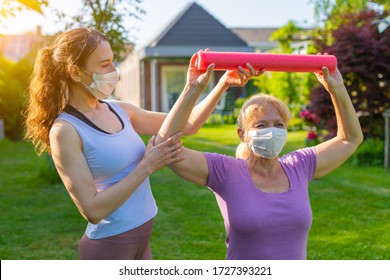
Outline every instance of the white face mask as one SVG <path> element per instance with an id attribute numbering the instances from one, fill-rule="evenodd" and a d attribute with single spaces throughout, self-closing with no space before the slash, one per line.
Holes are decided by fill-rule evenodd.
<path id="1" fill-rule="evenodd" d="M 92 76 L 93 80 L 91 84 L 87 85 L 81 82 L 91 93 L 93 95 L 97 98 L 99 99 L 103 99 L 111 95 L 113 92 L 116 85 L 119 81 L 119 73 L 118 69 L 115 69 L 115 71 L 109 73 L 103 74 L 92 74 L 85 70 L 81 68 L 81 69 L 87 73 Z"/>
<path id="2" fill-rule="evenodd" d="M 250 140 L 250 146 L 253 152 L 259 155 L 264 158 L 271 159 L 277 157 L 282 150 L 287 140 L 287 129 L 283 128 L 269 127 L 270 128 L 258 129 L 248 131 L 248 136 Z"/>

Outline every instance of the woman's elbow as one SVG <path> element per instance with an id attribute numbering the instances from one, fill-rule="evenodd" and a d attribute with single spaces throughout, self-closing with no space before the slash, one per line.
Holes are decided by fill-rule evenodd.
<path id="1" fill-rule="evenodd" d="M 356 149 L 363 143 L 364 139 L 364 137 L 362 132 L 361 129 L 356 137 L 354 137 L 354 141 L 353 142 L 355 143 Z"/>
<path id="2" fill-rule="evenodd" d="M 102 219 L 102 218 L 90 216 L 88 218 L 87 216 L 87 221 L 90 223 L 95 225 L 99 223 Z"/>
<path id="3" fill-rule="evenodd" d="M 93 224 L 97 224 L 105 217 L 101 217 L 103 216 L 97 214 L 96 211 L 90 210 L 83 210 L 85 211 L 80 211 L 82 215 L 89 223 Z"/>
<path id="4" fill-rule="evenodd" d="M 364 138 L 362 134 L 358 136 L 357 136 L 352 139 L 348 141 L 349 152 L 350 156 L 355 152 L 362 143 L 364 139 Z"/>
<path id="5" fill-rule="evenodd" d="M 342 138 L 342 141 L 345 143 L 354 151 L 361 145 L 364 139 L 363 132 L 360 130 L 352 134 L 351 134 L 347 137 Z"/>
<path id="6" fill-rule="evenodd" d="M 197 127 L 196 127 L 192 125 L 187 125 L 183 130 L 183 135 L 186 135 L 187 136 L 196 134 L 199 130 L 201 128 Z"/>
<path id="7" fill-rule="evenodd" d="M 361 134 L 358 139 L 357 142 L 358 140 L 358 146 L 359 146 L 363 143 L 364 139 L 364 137 L 362 133 Z"/>

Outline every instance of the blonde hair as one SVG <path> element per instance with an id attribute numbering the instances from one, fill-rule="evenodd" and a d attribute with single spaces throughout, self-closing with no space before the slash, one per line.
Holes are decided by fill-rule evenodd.
<path id="1" fill-rule="evenodd" d="M 87 59 L 102 41 L 108 41 L 105 35 L 93 29 L 87 28 L 77 28 L 68 31 L 62 34 L 55 39 L 51 46 L 41 49 L 36 58 L 29 88 L 29 97 L 25 115 L 26 119 L 25 123 L 26 127 L 25 139 L 31 140 L 39 154 L 46 151 L 50 152 L 49 132 L 55 120 L 65 107 L 69 97 L 69 83 L 72 83 L 69 72 L 72 65 L 83 66 Z"/>
<path id="2" fill-rule="evenodd" d="M 273 96 L 266 94 L 260 93 L 250 97 L 243 105 L 239 113 L 237 121 L 238 128 L 239 128 L 245 131 L 248 129 L 248 125 L 254 118 L 259 112 L 264 112 L 268 110 L 272 107 L 276 109 L 279 113 L 283 120 L 286 124 L 290 121 L 291 116 L 290 112 L 287 106 L 279 99 Z M 241 142 L 238 146 L 236 150 L 236 158 L 248 158 L 250 152 L 247 143 Z"/>

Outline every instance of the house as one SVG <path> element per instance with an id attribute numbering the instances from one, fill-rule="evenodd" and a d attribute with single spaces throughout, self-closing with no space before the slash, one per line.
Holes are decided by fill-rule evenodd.
<path id="1" fill-rule="evenodd" d="M 269 51 L 278 47 L 278 42 L 270 40 L 271 35 L 280 28 L 263 27 L 265 28 L 232 28 L 231 30 L 237 35 L 245 41 L 249 46 L 253 48 L 258 52 L 265 52 Z"/>
<path id="2" fill-rule="evenodd" d="M 114 92 L 114 97 L 146 109 L 156 111 L 168 112 L 181 92 L 185 84 L 189 60 L 193 54 L 199 50 L 208 48 L 214 51 L 253 52 L 266 52 L 277 47 L 277 43 L 269 40 L 270 36 L 279 28 L 237 28 L 229 29 L 197 3 L 193 2 L 186 7 L 163 31 L 163 32 L 145 47 L 137 51 L 133 50 L 131 45 L 126 51 L 127 56 L 118 66 L 121 78 Z M 4 56 L 17 61 L 29 53 L 48 43 L 50 37 L 41 36 L 39 26 L 35 34 L 0 37 L 0 51 Z M 204 98 L 211 90 L 222 75 L 223 71 L 215 71 L 209 86 L 200 98 Z M 228 91 L 235 98 L 246 95 L 246 87 L 241 88 L 232 88 Z M 226 104 L 223 99 L 220 105 Z M 301 48 L 302 43 L 298 42 Z"/>
<path id="3" fill-rule="evenodd" d="M 214 51 L 252 52 L 256 50 L 230 29 L 226 27 L 199 5 L 194 2 L 187 6 L 157 38 L 144 48 L 129 55 L 118 67 L 121 74 L 121 80 L 116 88 L 115 97 L 122 100 L 127 101 L 146 109 L 158 111 L 168 112 L 181 92 L 185 84 L 189 60 L 193 54 L 199 50 L 208 48 Z M 212 89 L 224 72 L 215 72 L 206 94 Z M 237 96 L 244 94 L 245 88 L 233 88 L 231 93 Z"/>
<path id="4" fill-rule="evenodd" d="M 278 42 L 270 39 L 273 33 L 280 29 L 279 28 L 269 27 L 262 27 L 258 28 L 232 28 L 231 30 L 246 42 L 247 42 L 248 46 L 255 48 L 255 52 L 268 52 L 276 49 L 279 47 Z M 307 54 L 309 45 L 312 43 L 310 35 L 311 28 L 301 28 L 301 31 L 294 34 L 293 41 L 291 44 L 291 48 L 294 50 L 293 53 L 300 54 Z"/>
<path id="5" fill-rule="evenodd" d="M 52 36 L 42 36 L 41 31 L 41 27 L 38 26 L 35 33 L 28 33 L 20 35 L 14 35 L 0 36 L 0 54 L 9 59 L 14 61 L 18 61 L 22 59 L 28 55 L 32 52 L 37 51 L 42 47 L 48 44 L 48 43 Z"/>
<path id="6" fill-rule="evenodd" d="M 186 74 L 190 58 L 197 50 L 208 48 L 214 51 L 253 52 L 267 52 L 278 47 L 278 43 L 270 40 L 271 34 L 280 28 L 234 28 L 230 29 L 226 27 L 197 3 L 193 2 L 186 7 L 164 30 L 160 35 L 144 48 L 136 52 L 131 53 L 118 67 L 121 74 L 121 80 L 117 86 L 114 94 L 116 98 L 132 103 L 148 110 L 168 112 L 181 92 L 186 81 Z M 299 37 L 294 44 L 295 53 L 306 53 L 309 42 L 308 38 Z M 200 98 L 204 97 L 212 89 L 223 73 L 215 71 L 208 88 Z M 247 88 L 232 88 L 228 91 L 235 97 L 245 95 Z"/>

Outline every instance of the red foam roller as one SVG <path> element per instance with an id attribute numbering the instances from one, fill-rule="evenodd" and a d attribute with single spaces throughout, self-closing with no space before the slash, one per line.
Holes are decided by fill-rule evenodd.
<path id="1" fill-rule="evenodd" d="M 230 52 L 199 51 L 197 54 L 196 66 L 198 70 L 206 70 L 208 65 L 214 63 L 215 65 L 214 70 L 230 70 L 237 69 L 239 65 L 245 68 L 246 63 L 250 63 L 255 69 L 263 69 L 267 71 L 294 72 L 320 72 L 323 66 L 326 66 L 329 70 L 331 72 L 335 71 L 337 64 L 337 60 L 335 56 L 331 55 L 311 55 L 289 54 L 259 53 Z"/>

